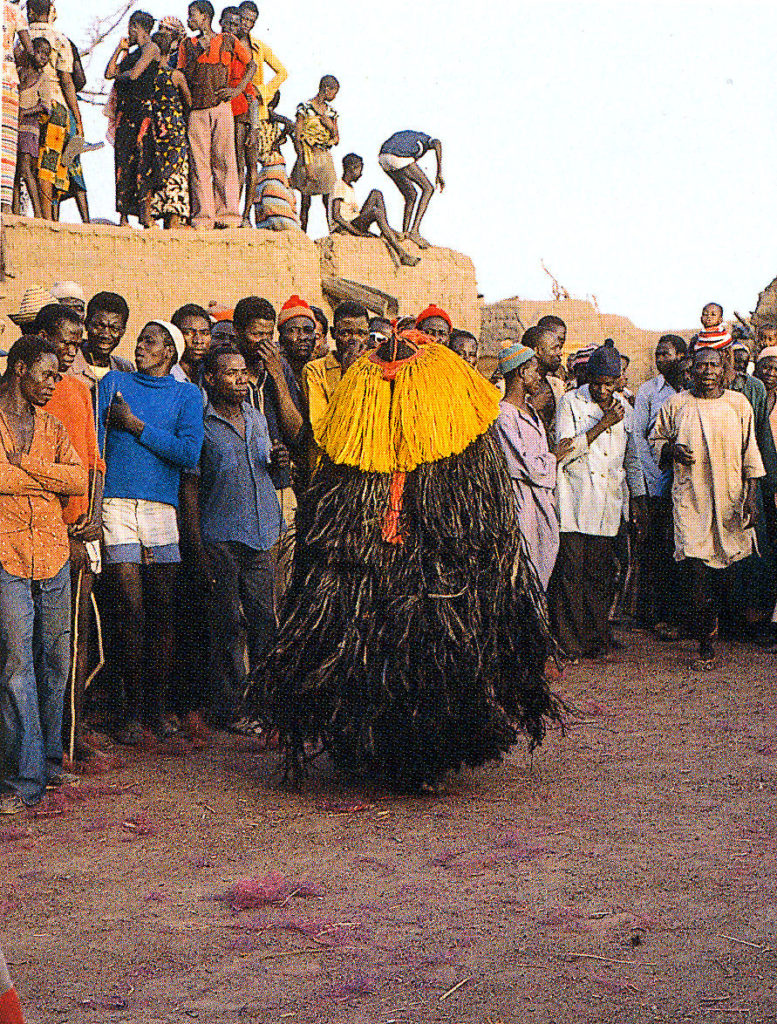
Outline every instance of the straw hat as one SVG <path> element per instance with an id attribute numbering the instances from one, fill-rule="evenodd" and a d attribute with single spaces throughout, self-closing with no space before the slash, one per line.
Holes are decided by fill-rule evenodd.
<path id="1" fill-rule="evenodd" d="M 33 286 L 25 290 L 18 313 L 9 315 L 9 319 L 19 327 L 26 325 L 34 321 L 38 313 L 43 307 L 56 301 L 50 293 L 39 286 Z"/>

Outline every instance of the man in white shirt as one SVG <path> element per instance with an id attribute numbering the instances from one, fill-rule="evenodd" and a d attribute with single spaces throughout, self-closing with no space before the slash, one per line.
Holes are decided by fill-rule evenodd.
<path id="1" fill-rule="evenodd" d="M 363 159 L 352 152 L 343 157 L 343 176 L 337 182 L 330 196 L 329 223 L 331 233 L 345 232 L 357 236 L 373 236 L 369 229 L 373 224 L 377 224 L 379 230 L 393 257 L 403 266 L 416 266 L 420 258 L 411 256 L 400 244 L 396 234 L 388 223 L 384 198 L 381 192 L 375 189 L 371 191 L 364 204 L 360 208 L 353 184 L 361 178 L 363 171 Z"/>
<path id="2" fill-rule="evenodd" d="M 558 638 L 571 660 L 606 655 L 614 646 L 608 620 L 617 570 L 614 549 L 624 507 L 623 483 L 626 479 L 632 499 L 632 513 L 640 531 L 644 518 L 644 479 L 632 432 L 632 409 L 613 395 L 621 374 L 620 355 L 611 341 L 595 350 L 588 362 L 589 383 L 561 396 L 556 417 L 557 441 L 572 440 L 572 449 L 558 460 L 557 494 L 561 533 L 559 555 L 549 584 L 548 599 L 552 622 Z"/>

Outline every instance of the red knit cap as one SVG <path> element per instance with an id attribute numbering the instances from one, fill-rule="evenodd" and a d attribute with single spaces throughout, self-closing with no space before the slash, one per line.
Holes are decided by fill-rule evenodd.
<path id="1" fill-rule="evenodd" d="M 211 315 L 215 321 L 219 322 L 227 320 L 232 322 L 234 311 L 234 309 L 226 308 L 215 308 L 210 311 Z"/>
<path id="2" fill-rule="evenodd" d="M 451 318 L 444 310 L 434 304 L 430 304 L 426 309 L 419 313 L 416 319 L 416 326 L 419 326 L 425 320 L 432 317 L 437 317 L 442 319 L 447 323 L 450 330 L 453 329 Z"/>
<path id="3" fill-rule="evenodd" d="M 301 299 L 298 295 L 293 294 L 282 307 L 278 315 L 277 322 L 279 328 L 289 319 L 300 316 L 305 316 L 315 324 L 315 317 L 308 303 Z"/>

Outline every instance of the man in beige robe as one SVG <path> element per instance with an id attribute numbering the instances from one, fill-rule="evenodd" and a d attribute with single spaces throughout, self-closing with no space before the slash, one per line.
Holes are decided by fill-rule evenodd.
<path id="1" fill-rule="evenodd" d="M 752 407 L 743 395 L 723 388 L 723 365 L 720 350 L 698 347 L 694 354 L 692 388 L 670 398 L 661 409 L 650 439 L 660 465 L 674 464 L 672 493 L 676 560 L 683 562 L 688 589 L 685 602 L 700 649 L 696 667 L 706 669 L 714 666 L 713 638 L 717 633 L 718 603 L 729 583 L 727 568 L 751 554 L 756 480 L 765 475 L 756 440 Z"/>

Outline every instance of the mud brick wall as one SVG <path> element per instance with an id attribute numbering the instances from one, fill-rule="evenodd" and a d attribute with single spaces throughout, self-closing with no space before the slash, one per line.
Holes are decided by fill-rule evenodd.
<path id="1" fill-rule="evenodd" d="M 315 242 L 301 232 L 274 232 L 244 229 L 204 231 L 154 229 L 146 231 L 99 225 L 55 224 L 10 216 L 4 219 L 7 277 L 0 289 L 0 346 L 7 349 L 19 332 L 7 318 L 7 312 L 16 312 L 25 289 L 33 284 L 48 288 L 58 279 L 78 280 L 88 297 L 100 290 L 116 291 L 126 297 L 131 313 L 127 332 L 118 352 L 131 359 L 139 330 L 150 318 L 168 318 L 178 306 L 191 301 L 206 306 L 212 300 L 227 308 L 249 293 L 267 297 L 278 309 L 293 292 L 332 313 L 321 287 L 322 272 L 377 287 L 398 298 L 401 315 L 416 313 L 431 300 L 449 310 L 455 324 L 479 331 L 480 317 L 474 266 L 467 256 L 445 249 L 426 250 L 418 267 L 395 269 L 381 240 L 336 237 Z"/>
<path id="2" fill-rule="evenodd" d="M 567 324 L 567 337 L 564 356 L 590 344 L 602 344 L 606 337 L 612 338 L 619 350 L 630 358 L 629 383 L 634 392 L 638 385 L 655 374 L 652 358 L 658 338 L 665 333 L 675 333 L 689 340 L 694 331 L 683 329 L 668 329 L 664 331 L 651 331 L 640 329 L 625 317 L 599 312 L 591 302 L 576 299 L 543 301 L 514 298 L 491 304 L 484 304 L 482 308 L 481 353 L 481 370 L 489 372 L 496 364 L 496 357 L 501 339 L 519 338 L 522 332 L 521 323 L 527 328 L 535 324 L 544 315 L 553 314 L 560 317 Z"/>

